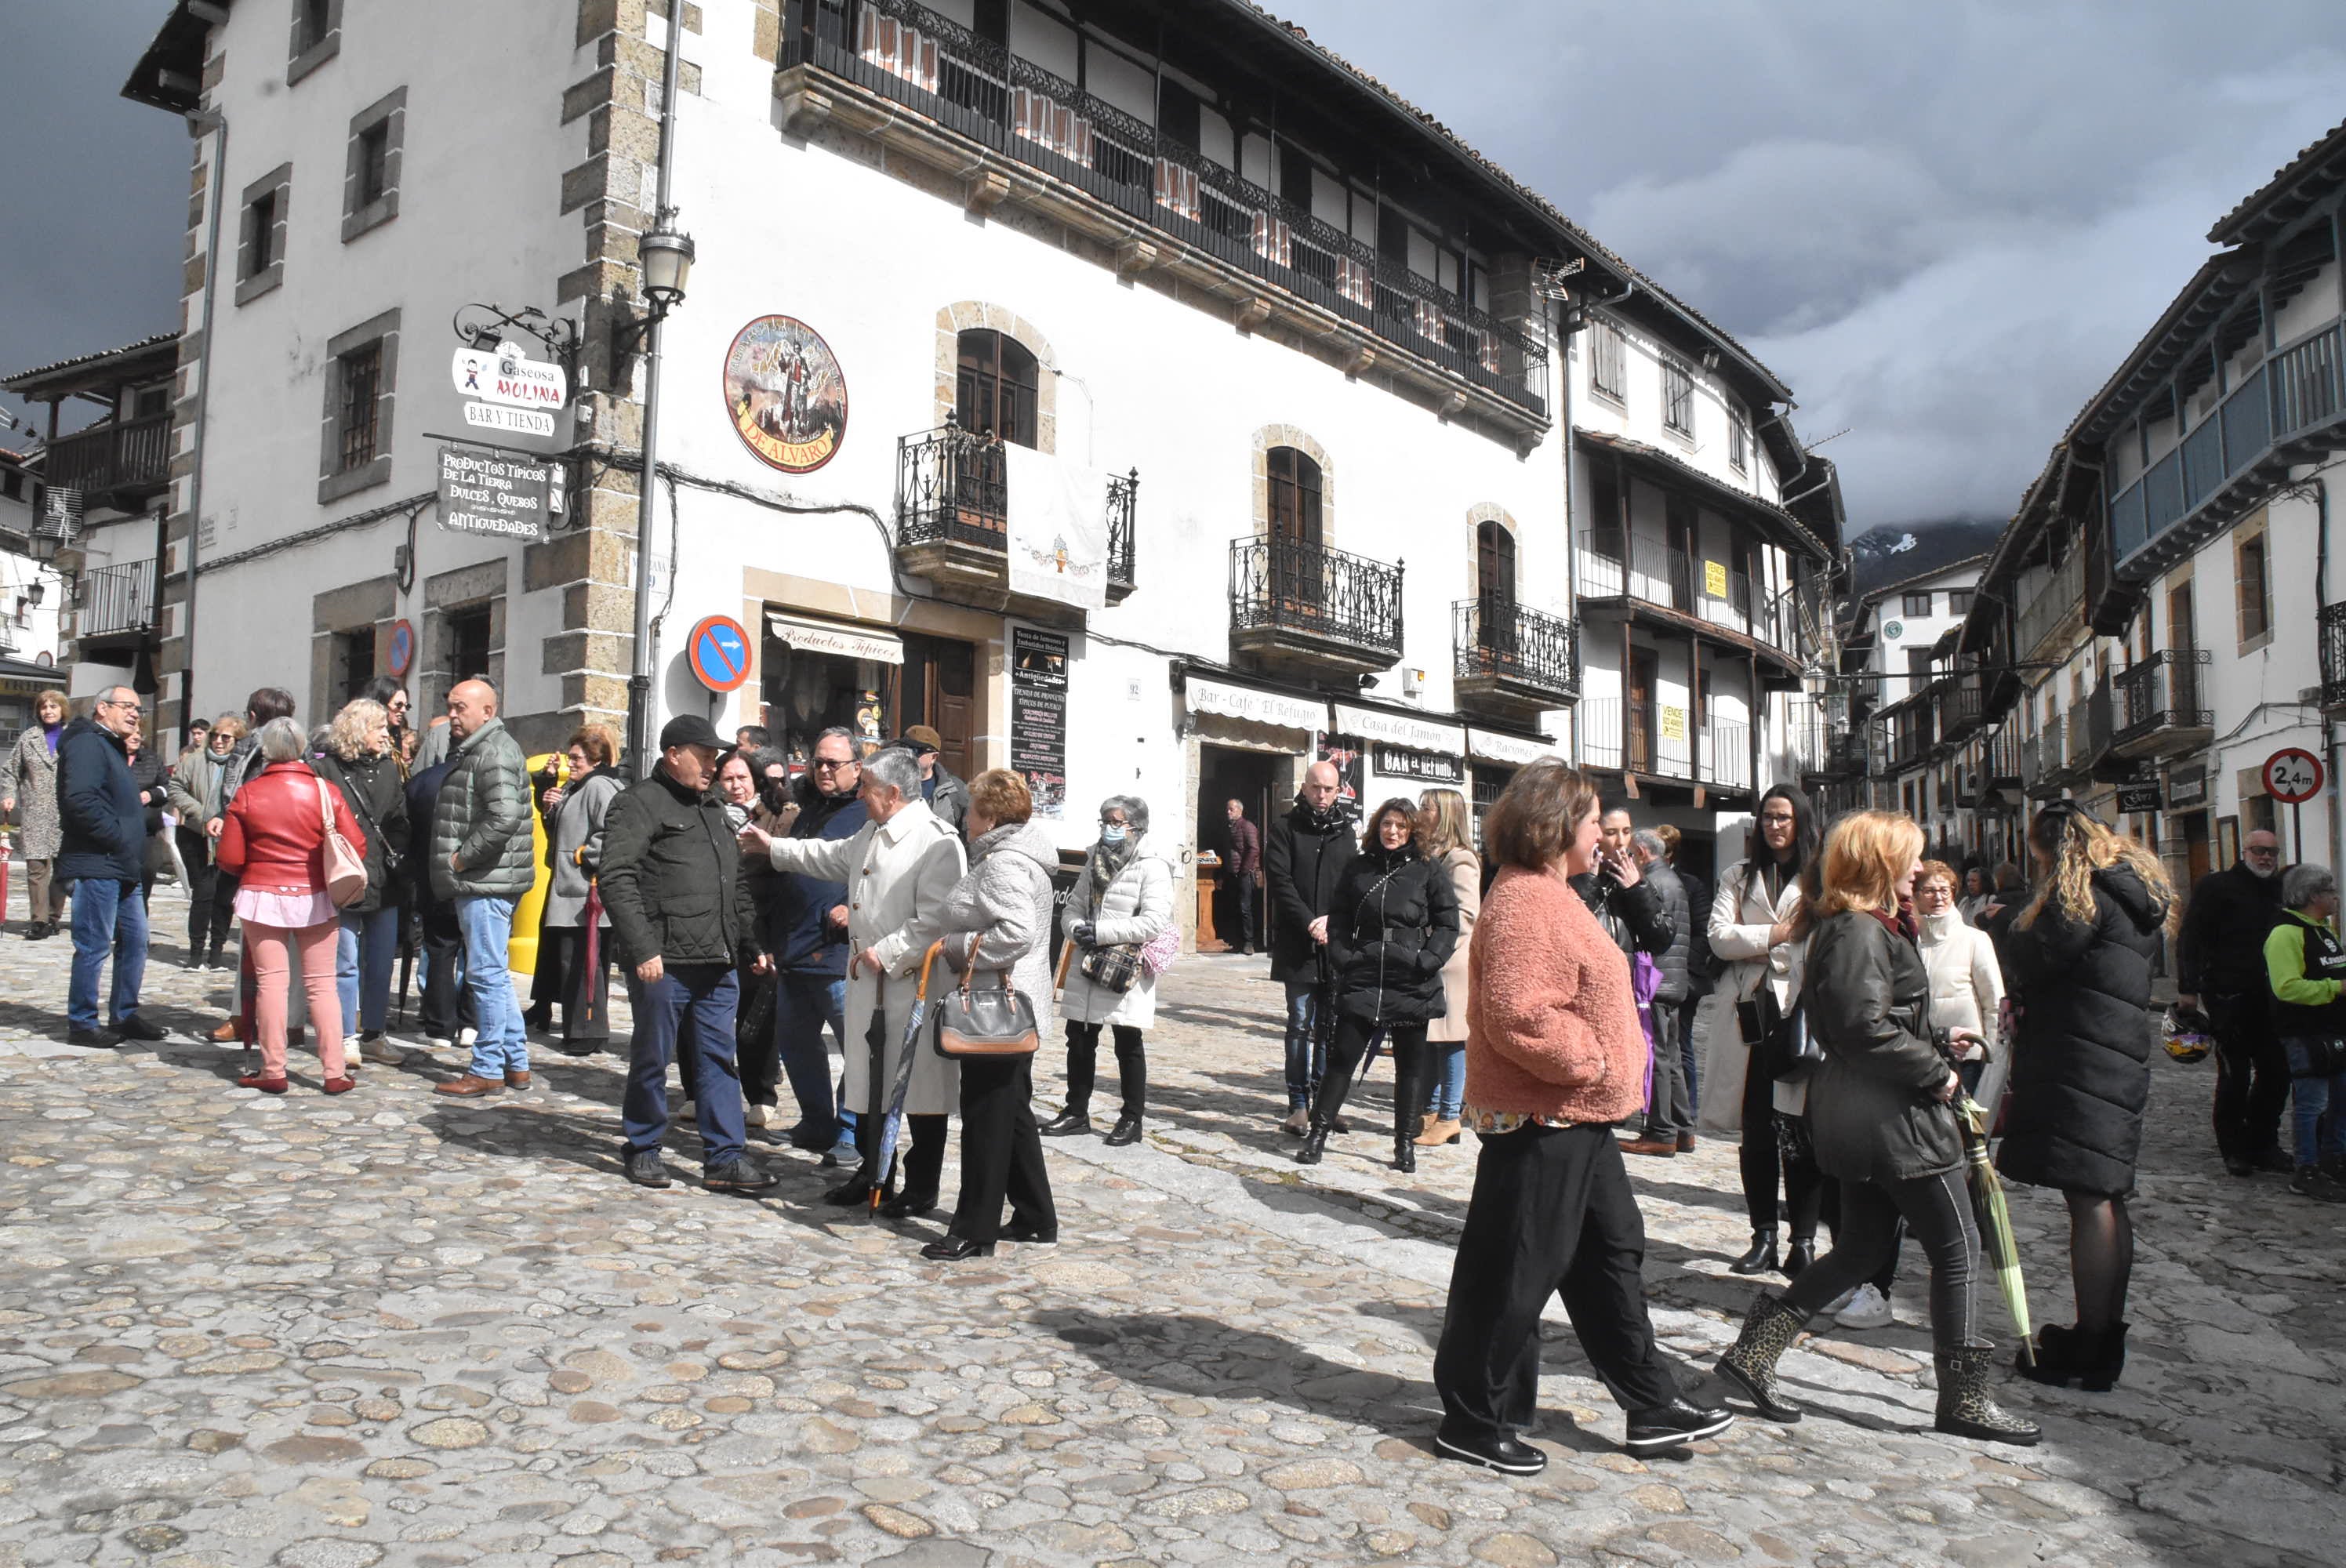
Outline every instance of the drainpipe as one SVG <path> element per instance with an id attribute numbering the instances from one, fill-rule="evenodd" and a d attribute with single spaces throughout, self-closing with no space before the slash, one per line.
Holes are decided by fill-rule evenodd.
<path id="1" fill-rule="evenodd" d="M 226 188 L 225 155 L 229 128 L 224 112 L 213 107 L 186 117 L 191 137 L 209 128 L 214 136 L 209 178 L 211 198 L 206 248 L 206 270 L 195 394 L 197 408 L 192 434 L 183 628 L 183 663 L 180 686 L 182 746 L 191 738 L 193 675 L 195 667 L 198 569 L 206 433 L 209 412 L 209 372 L 214 350 L 213 331 L 215 302 L 221 287 L 219 244 Z M 158 561 L 159 598 L 166 546 L 158 540 Z M 168 523 L 158 532 L 168 537 Z"/>
<path id="2" fill-rule="evenodd" d="M 2317 610 L 2315 627 L 2318 669 L 2324 636 L 2323 617 L 2326 613 L 2330 545 L 2330 518 L 2327 481 L 2317 474 L 2310 483 L 2317 511 L 2317 567 L 2314 584 Z M 2336 787 L 2339 746 L 2336 721 L 2325 705 L 2322 724 L 2322 759 L 2332 786 L 2327 790 L 2330 844 L 2329 863 L 2334 867 L 2340 863 L 2341 841 L 2340 790 Z M 2304 859 L 2301 846 L 2291 846 L 2300 860 Z"/>
<path id="3" fill-rule="evenodd" d="M 658 440 L 663 321 L 657 312 L 648 325 L 643 346 L 645 382 L 629 701 L 629 747 L 631 769 L 638 779 L 648 777 L 653 754 L 652 678 L 654 660 L 650 581 L 657 520 Z M 666 224 L 671 206 L 672 155 L 683 15 L 680 3 L 669 0 L 658 156 L 654 229 Z M 669 564 L 671 596 L 681 563 L 673 557 Z"/>

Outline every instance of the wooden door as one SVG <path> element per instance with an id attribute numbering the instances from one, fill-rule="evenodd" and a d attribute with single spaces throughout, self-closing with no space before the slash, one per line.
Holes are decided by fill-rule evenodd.
<path id="1" fill-rule="evenodd" d="M 1672 608 L 1690 613 L 1695 609 L 1695 572 L 1696 532 L 1691 510 L 1675 499 L 1668 504 L 1666 524 L 1668 551 L 1668 562 Z"/>
<path id="2" fill-rule="evenodd" d="M 1652 649 L 1634 648 L 1631 655 L 1628 692 L 1625 716 L 1627 727 L 1627 765 L 1631 770 L 1645 772 L 1654 771 L 1658 717 L 1655 707 L 1658 683 L 1658 654 Z"/>
<path id="3" fill-rule="evenodd" d="M 2188 871 L 2188 887 L 2195 887 L 2214 867 L 2206 812 L 2192 812 L 2179 815 L 2179 821 L 2184 834 Z"/>
<path id="4" fill-rule="evenodd" d="M 966 780 L 975 772 L 973 742 L 978 725 L 974 647 L 969 643 L 908 634 L 903 639 L 905 657 L 900 691 L 896 734 L 915 724 L 926 724 L 939 731 L 941 760 L 956 775 Z"/>

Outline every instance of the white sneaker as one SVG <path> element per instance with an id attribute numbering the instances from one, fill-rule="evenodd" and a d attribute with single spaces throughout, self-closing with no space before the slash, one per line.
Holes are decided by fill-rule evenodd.
<path id="1" fill-rule="evenodd" d="M 478 1039 L 478 1031 L 474 1028 L 464 1028 L 459 1031 L 456 1040 L 457 1044 L 466 1047 L 470 1047 L 476 1044 Z"/>
<path id="2" fill-rule="evenodd" d="M 1844 1292 L 1825 1307 L 1818 1315 L 1823 1317 L 1837 1317 L 1855 1301 L 1861 1289 L 1865 1288 L 1862 1285 Z"/>
<path id="3" fill-rule="evenodd" d="M 429 1049 L 446 1050 L 454 1048 L 456 1043 L 453 1038 L 442 1035 L 426 1035 L 425 1044 Z"/>
<path id="4" fill-rule="evenodd" d="M 1893 1312 L 1889 1298 L 1869 1283 L 1857 1288 L 1849 1305 L 1835 1313 L 1837 1325 L 1843 1329 L 1862 1330 L 1885 1327 L 1893 1323 Z"/>
<path id="5" fill-rule="evenodd" d="M 762 1128 L 769 1125 L 769 1108 L 761 1104 L 750 1103 L 744 1106 L 744 1120 L 747 1126 Z"/>

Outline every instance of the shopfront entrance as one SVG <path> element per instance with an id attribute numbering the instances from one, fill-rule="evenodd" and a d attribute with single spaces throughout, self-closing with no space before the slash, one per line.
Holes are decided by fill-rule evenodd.
<path id="1" fill-rule="evenodd" d="M 1199 878 L 1206 895 L 1199 899 L 1198 944 L 1200 951 L 1223 951 L 1234 946 L 1239 927 L 1237 888 L 1229 870 L 1229 839 L 1227 803 L 1238 799 L 1260 834 L 1267 835 L 1271 821 L 1293 803 L 1286 797 L 1295 761 L 1289 756 L 1201 742 L 1195 844 L 1199 851 Z M 1267 939 L 1267 902 L 1258 878 L 1252 929 L 1260 948 Z M 1210 866 L 1204 858 L 1210 852 L 1217 859 Z"/>
<path id="2" fill-rule="evenodd" d="M 967 641 L 818 620 L 769 610 L 760 667 L 764 722 L 796 774 L 806 770 L 815 739 L 825 728 L 845 727 L 872 744 L 895 738 L 911 725 L 928 724 L 939 731 L 943 763 L 964 779 L 973 774 L 973 739 L 980 722 L 976 647 Z"/>

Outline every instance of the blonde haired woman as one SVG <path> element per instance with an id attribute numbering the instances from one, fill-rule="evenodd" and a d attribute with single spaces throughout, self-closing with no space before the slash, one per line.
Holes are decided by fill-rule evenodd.
<path id="1" fill-rule="evenodd" d="M 386 1065 L 399 1064 L 404 1054 L 384 1037 L 390 992 L 398 946 L 397 847 L 408 841 L 408 816 L 399 759 L 393 754 L 389 709 L 382 703 L 362 697 L 345 704 L 323 734 L 314 770 L 338 789 L 365 832 L 368 886 L 362 897 L 342 909 L 336 951 L 336 981 L 344 1041 L 355 1036 L 362 1059 Z"/>
<path id="2" fill-rule="evenodd" d="M 1457 1144 L 1461 1135 L 1469 985 L 1470 941 L 1480 909 L 1482 865 L 1472 846 L 1470 812 L 1464 795 L 1454 789 L 1433 789 L 1421 793 L 1420 801 L 1425 857 L 1449 874 L 1458 903 L 1460 940 L 1441 972 L 1445 1013 L 1427 1022 L 1431 1098 L 1425 1108 L 1433 1119 L 1414 1141 L 1423 1147 Z"/>
<path id="3" fill-rule="evenodd" d="M 41 940 L 56 934 L 67 903 L 67 886 L 52 870 L 62 845 L 62 825 L 56 792 L 56 752 L 62 731 L 69 717 L 69 699 L 61 689 L 40 690 L 34 702 L 36 722 L 24 728 L 15 747 L 0 761 L 0 815 L 22 812 L 12 851 L 26 871 L 28 898 L 27 940 Z"/>
<path id="4" fill-rule="evenodd" d="M 1801 999 L 1810 1030 L 1825 1054 L 1807 1081 L 1807 1121 L 1818 1165 L 1841 1184 L 1841 1223 L 1832 1250 L 1802 1271 L 1781 1298 L 1760 1292 L 1719 1370 L 1768 1420 L 1796 1422 L 1802 1413 L 1778 1392 L 1775 1365 L 1814 1315 L 1879 1270 L 1895 1250 L 1902 1216 L 1924 1249 L 1931 1266 L 1930 1308 L 1939 1387 L 1935 1429 L 1950 1434 L 2026 1445 L 2039 1441 L 2038 1428 L 1997 1408 L 1989 1391 L 1992 1347 L 1976 1338 L 1974 1262 L 1978 1242 L 1964 1167 L 1964 1145 L 1953 1105 L 1962 1088 L 1951 1052 L 1973 1037 L 1973 1031 L 1933 1031 L 1929 1013 L 1930 981 L 1902 906 L 1910 903 L 1925 837 L 1911 818 L 1871 810 L 1841 819 L 1826 837 L 1819 895 L 1801 908 L 1807 954 Z"/>
<path id="5" fill-rule="evenodd" d="M 2012 1102 L 1997 1166 L 2011 1179 L 2061 1190 L 2069 1212 L 2076 1324 L 2045 1328 L 2035 1357 L 2021 1369 L 2039 1381 L 2106 1390 L 2123 1369 L 2133 1237 L 2128 1208 L 2148 1091 L 2153 1025 L 2148 1010 L 2152 967 L 2177 902 L 2164 868 L 2148 850 L 2065 800 L 2038 812 L 2027 835 L 2038 872 L 2038 891 L 2005 939 L 2018 1020 L 2013 1054 Z"/>

